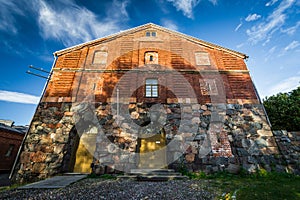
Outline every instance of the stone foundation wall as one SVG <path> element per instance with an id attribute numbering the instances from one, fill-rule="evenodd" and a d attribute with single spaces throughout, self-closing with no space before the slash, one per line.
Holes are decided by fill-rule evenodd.
<path id="1" fill-rule="evenodd" d="M 172 164 L 172 167 L 177 168 L 181 167 L 183 164 L 189 171 L 203 171 L 209 173 L 224 170 L 228 170 L 232 172 L 237 172 L 241 166 L 248 171 L 252 172 L 258 168 L 262 162 L 261 157 L 263 156 L 272 157 L 279 153 L 273 136 L 267 121 L 261 105 L 239 104 L 223 104 L 213 105 L 207 104 L 199 107 L 200 119 L 198 133 L 182 157 Z M 211 150 L 208 154 L 203 147 L 204 143 L 207 138 L 211 145 Z M 206 154 L 203 154 L 203 150 Z"/>
<path id="2" fill-rule="evenodd" d="M 12 178 L 17 182 L 31 182 L 37 180 L 46 178 L 63 172 L 63 170 L 68 167 L 62 165 L 65 157 L 66 159 L 67 153 L 66 144 L 68 143 L 74 123 L 70 112 L 71 104 L 67 103 L 41 103 L 38 107 L 32 122 L 21 153 Z"/>
<path id="3" fill-rule="evenodd" d="M 78 143 L 76 140 L 77 134 L 82 138 L 89 136 L 89 144 L 84 144 L 94 157 L 94 161 L 90 164 L 94 173 L 99 174 L 123 171 L 127 172 L 131 169 L 137 168 L 139 161 L 139 134 L 164 134 L 167 142 L 166 151 L 167 167 L 178 170 L 184 168 L 190 171 L 203 171 L 207 173 L 225 170 L 235 174 L 242 168 L 249 172 L 253 172 L 261 168 L 268 170 L 288 171 L 299 174 L 299 149 L 300 137 L 299 132 L 288 133 L 284 131 L 275 131 L 273 135 L 261 105 L 247 104 L 209 104 L 201 105 L 193 103 L 185 104 L 180 103 L 158 104 L 134 103 L 123 104 L 109 103 L 98 103 L 94 104 L 88 103 L 73 104 L 69 103 L 41 103 L 38 108 L 33 120 L 14 174 L 14 179 L 18 182 L 34 181 L 65 172 L 72 172 L 74 165 L 74 147 L 76 151 Z"/>
<path id="4" fill-rule="evenodd" d="M 276 158 L 277 162 L 275 168 L 275 170 L 283 172 L 288 172 L 300 175 L 300 131 L 296 132 L 288 132 L 283 130 L 281 131 L 273 131 L 276 142 L 277 142 L 280 153 Z"/>
<path id="5" fill-rule="evenodd" d="M 261 105 L 239 104 L 219 104 L 215 105 L 209 104 L 202 105 L 196 104 L 178 104 L 172 103 L 160 105 L 155 120 L 148 115 L 155 114 L 155 108 L 150 104 L 136 104 L 122 105 L 125 110 L 129 108 L 129 112 L 125 115 L 120 117 L 117 124 L 111 114 L 106 121 L 108 114 L 101 117 L 102 124 L 106 137 L 110 139 L 103 143 L 103 139 L 97 144 L 96 157 L 94 168 L 94 173 L 106 173 L 111 172 L 115 169 L 123 171 L 137 167 L 139 158 L 137 150 L 138 137 L 140 133 L 151 133 L 158 132 L 162 127 L 166 135 L 167 141 L 167 162 L 170 168 L 178 169 L 184 167 L 191 171 L 204 171 L 208 173 L 221 170 L 238 171 L 241 165 L 246 171 L 253 172 L 263 166 L 267 168 L 277 162 L 276 158 L 279 154 L 277 145 L 266 119 L 263 109 Z M 110 113 L 109 104 L 108 108 L 101 106 L 101 113 Z M 151 129 L 152 123 L 157 124 Z"/>

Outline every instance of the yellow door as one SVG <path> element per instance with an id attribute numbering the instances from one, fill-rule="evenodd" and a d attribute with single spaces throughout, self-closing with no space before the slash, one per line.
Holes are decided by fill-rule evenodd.
<path id="1" fill-rule="evenodd" d="M 140 137 L 139 159 L 139 168 L 146 169 L 157 169 L 164 168 L 167 166 L 166 159 L 166 139 L 164 134 L 160 134 L 142 134 Z"/>
<path id="2" fill-rule="evenodd" d="M 95 150 L 95 146 L 94 144 L 96 140 L 96 135 L 92 134 L 83 134 L 80 138 L 80 140 L 76 154 L 76 159 L 73 172 L 78 173 L 91 173 L 91 164 L 93 161 L 93 155 Z"/>

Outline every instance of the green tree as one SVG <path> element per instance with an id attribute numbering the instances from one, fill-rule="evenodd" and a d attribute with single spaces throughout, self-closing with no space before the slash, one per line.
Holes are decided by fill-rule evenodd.
<path id="1" fill-rule="evenodd" d="M 263 100 L 264 105 L 269 118 L 272 125 L 272 130 L 277 130 L 300 131 L 300 85 L 298 88 L 290 92 L 286 93 L 281 93 L 274 95 Z"/>

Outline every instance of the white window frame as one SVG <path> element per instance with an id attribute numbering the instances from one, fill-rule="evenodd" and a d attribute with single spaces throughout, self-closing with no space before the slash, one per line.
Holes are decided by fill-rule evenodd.
<path id="1" fill-rule="evenodd" d="M 146 31 L 145 36 L 148 37 L 156 37 L 157 36 L 157 32 L 155 31 Z"/>
<path id="2" fill-rule="evenodd" d="M 107 59 L 108 55 L 107 51 L 95 51 L 94 54 L 93 58 L 93 62 L 91 63 L 96 64 L 101 64 L 103 65 L 107 63 Z M 98 54 L 100 55 L 97 55 Z"/>
<path id="3" fill-rule="evenodd" d="M 203 95 L 218 95 L 218 91 L 217 86 L 215 79 L 201 79 L 199 80 L 201 93 Z"/>
<path id="4" fill-rule="evenodd" d="M 147 78 L 145 81 L 145 97 L 152 98 L 157 98 L 159 94 L 158 79 L 156 78 Z"/>
<path id="5" fill-rule="evenodd" d="M 199 65 L 204 65 L 204 66 L 208 65 L 212 65 L 211 64 L 209 56 L 209 53 L 205 52 L 195 52 L 195 61 L 196 65 L 201 66 Z"/>

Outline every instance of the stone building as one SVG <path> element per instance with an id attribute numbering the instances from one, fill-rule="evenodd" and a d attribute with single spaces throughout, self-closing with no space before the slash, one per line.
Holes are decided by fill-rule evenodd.
<path id="1" fill-rule="evenodd" d="M 241 167 L 249 171 L 253 171 L 262 166 L 269 168 L 279 152 L 264 110 L 255 89 L 245 63 L 247 55 L 150 23 L 55 52 L 55 59 L 50 77 L 35 114 L 14 170 L 14 178 L 20 182 L 47 177 L 66 172 L 91 173 L 101 174 L 105 173 L 126 172 L 136 168 L 170 168 L 209 172 L 224 170 L 235 172 Z"/>

